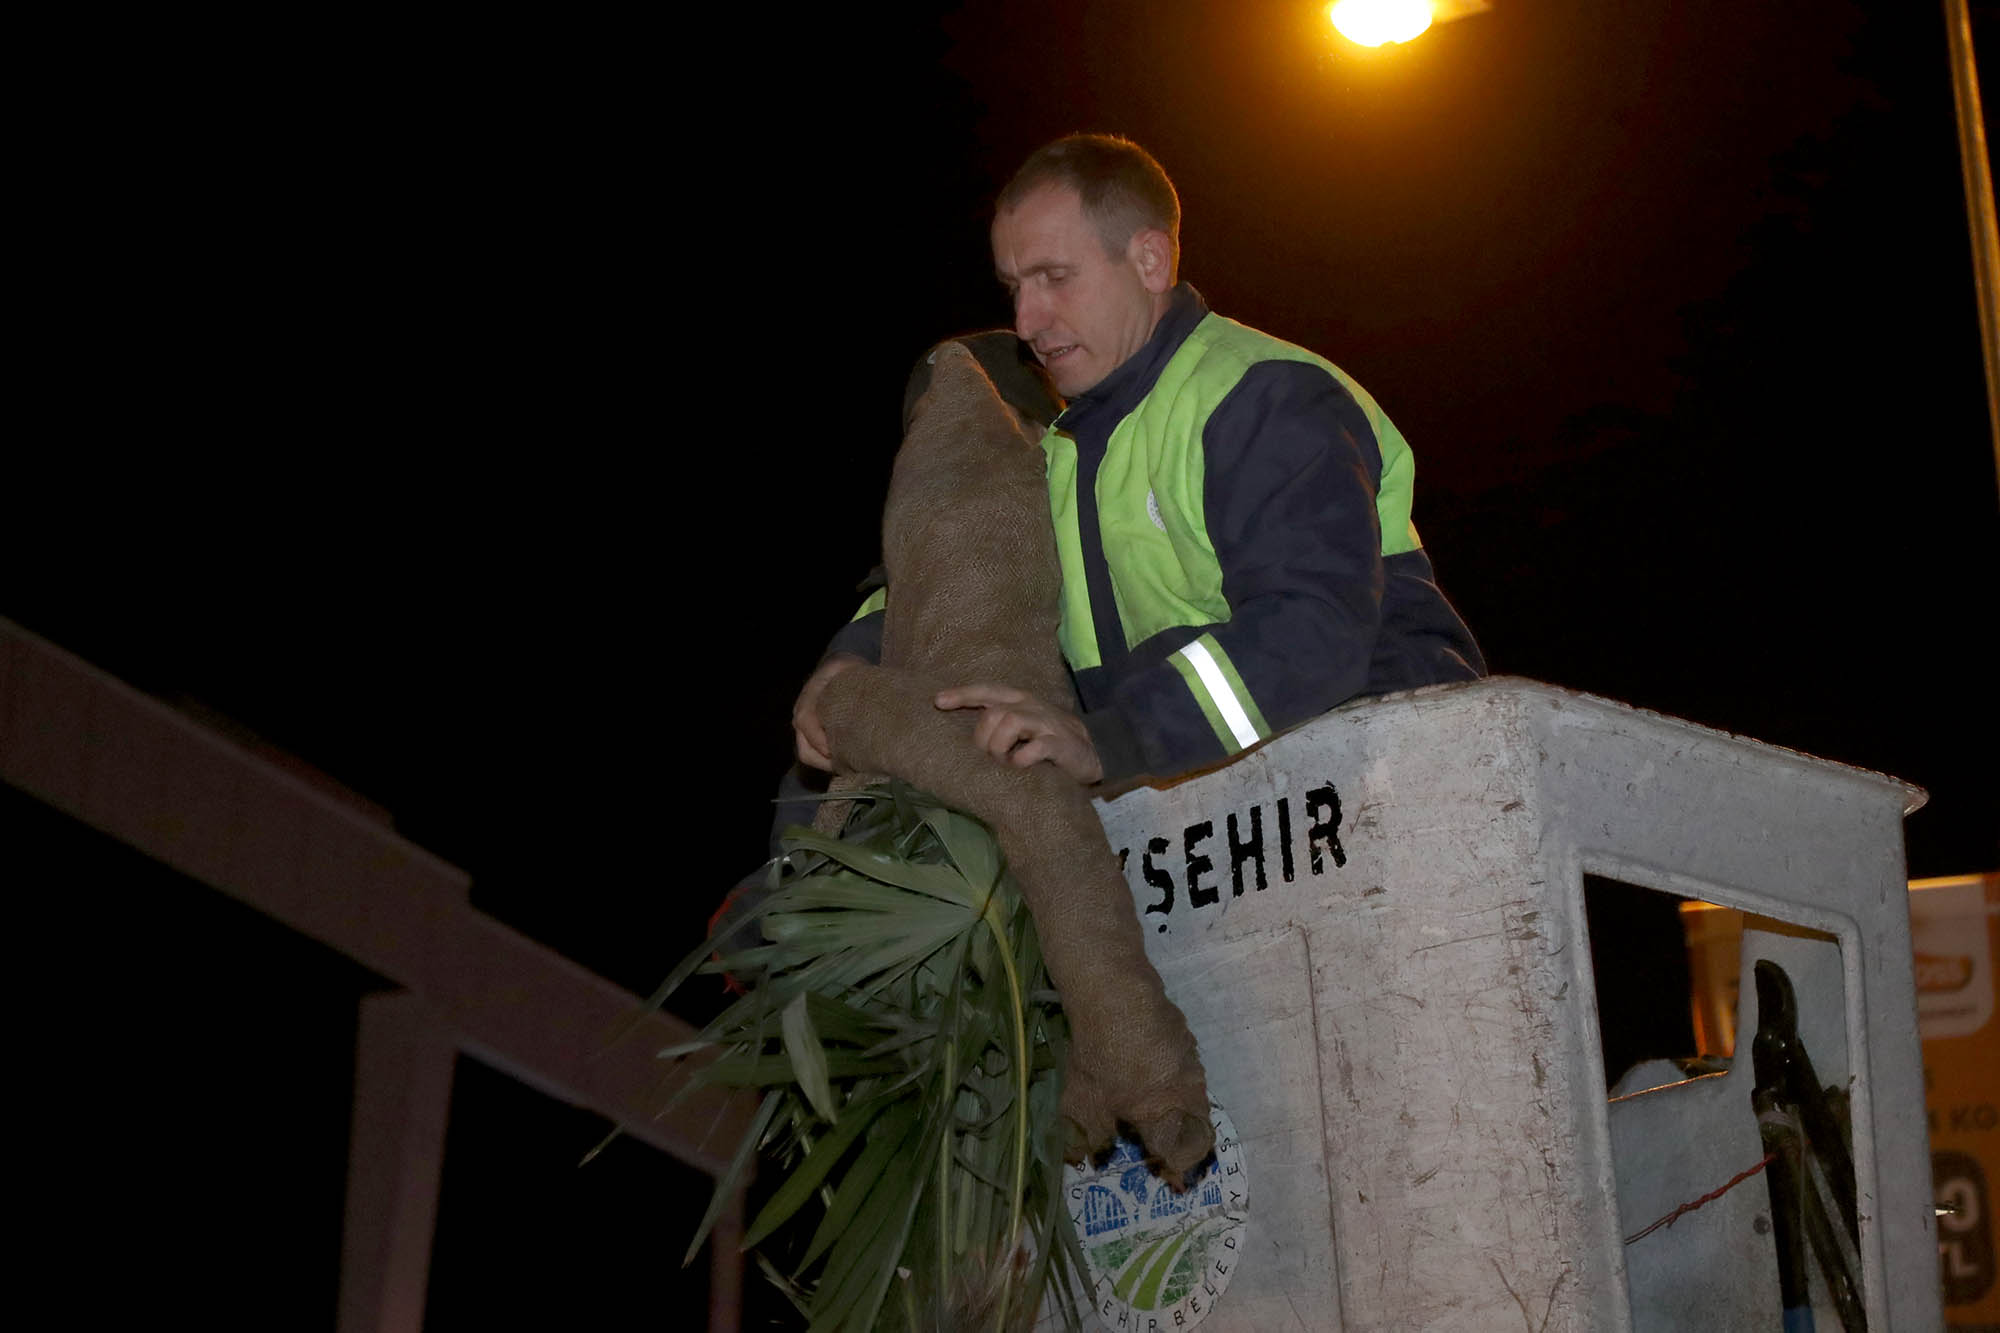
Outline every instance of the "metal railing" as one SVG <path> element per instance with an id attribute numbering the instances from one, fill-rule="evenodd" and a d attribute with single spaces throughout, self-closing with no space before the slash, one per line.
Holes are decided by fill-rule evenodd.
<path id="1" fill-rule="evenodd" d="M 700 1088 L 660 1114 L 699 1063 L 664 1069 L 655 1052 L 691 1039 L 694 1029 L 469 905 L 469 876 L 403 839 L 381 821 L 6 620 L 0 618 L 0 779 L 357 961 L 402 989 L 363 997 L 359 1022 L 338 1319 L 339 1333 L 416 1333 L 421 1328 L 454 1058 L 462 1051 L 559 1100 L 605 1115 L 634 1137 L 716 1177 L 748 1125 L 751 1099 Z M 741 1195 L 713 1230 L 709 1328 L 735 1331 L 741 1319 Z"/>

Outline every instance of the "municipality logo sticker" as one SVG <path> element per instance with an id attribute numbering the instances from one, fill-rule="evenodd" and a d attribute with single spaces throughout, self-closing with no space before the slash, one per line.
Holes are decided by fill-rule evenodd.
<path id="1" fill-rule="evenodd" d="M 1095 1314 L 1105 1327 L 1123 1333 L 1177 1333 L 1200 1324 L 1213 1309 L 1231 1279 L 1243 1251 L 1250 1193 L 1241 1144 L 1226 1111 L 1211 1099 L 1210 1118 L 1216 1138 L 1215 1154 L 1197 1170 L 1187 1190 L 1176 1194 L 1147 1168 L 1139 1145 L 1121 1137 L 1103 1165 L 1071 1166 L 1065 1170 L 1067 1208 L 1086 1260 Z"/>

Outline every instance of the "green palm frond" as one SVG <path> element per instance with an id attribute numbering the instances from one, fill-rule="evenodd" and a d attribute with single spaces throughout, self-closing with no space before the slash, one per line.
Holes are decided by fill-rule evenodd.
<path id="1" fill-rule="evenodd" d="M 690 1259 L 757 1156 L 783 1173 L 744 1234 L 762 1268 L 808 1316 L 811 1333 L 989 1328 L 1005 1333 L 1028 1328 L 1050 1292 L 1071 1329 L 1080 1326 L 1070 1293 L 1081 1257 L 1062 1208 L 1059 1095 L 1067 1031 L 1026 909 L 985 826 L 893 781 L 853 793 L 857 811 L 840 840 L 795 828 L 786 837 L 787 855 L 772 867 L 769 895 L 741 919 L 678 967 L 660 997 L 698 971 L 728 971 L 748 989 L 691 1044 L 662 1054 L 717 1050 L 698 1082 L 765 1089 L 758 1113 L 688 1251 Z"/>

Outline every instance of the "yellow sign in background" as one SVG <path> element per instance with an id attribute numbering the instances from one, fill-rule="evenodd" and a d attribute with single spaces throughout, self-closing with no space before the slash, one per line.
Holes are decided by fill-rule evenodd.
<path id="1" fill-rule="evenodd" d="M 2000 1021 L 1996 1021 L 1995 964 L 2000 961 L 2000 873 L 1913 882 L 1910 905 L 1934 1181 L 1941 1213 L 1938 1218 L 1940 1269 L 1948 1327 L 1991 1326 L 2000 1319 L 2000 1282 L 1996 1282 L 1995 1182 L 2000 1182 Z"/>

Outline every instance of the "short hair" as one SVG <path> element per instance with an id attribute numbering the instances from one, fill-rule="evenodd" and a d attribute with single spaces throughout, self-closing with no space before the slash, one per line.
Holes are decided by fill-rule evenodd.
<path id="1" fill-rule="evenodd" d="M 1027 196 L 1044 187 L 1065 187 L 1077 192 L 1085 216 L 1096 226 L 1107 253 L 1115 259 L 1123 255 L 1132 237 L 1141 230 L 1152 227 L 1165 233 L 1170 243 L 1170 263 L 1178 270 L 1180 207 L 1174 187 L 1159 162 L 1137 144 L 1120 136 L 1080 133 L 1060 138 L 1031 154 L 999 194 L 995 211 L 1003 212 L 1018 206 Z"/>

